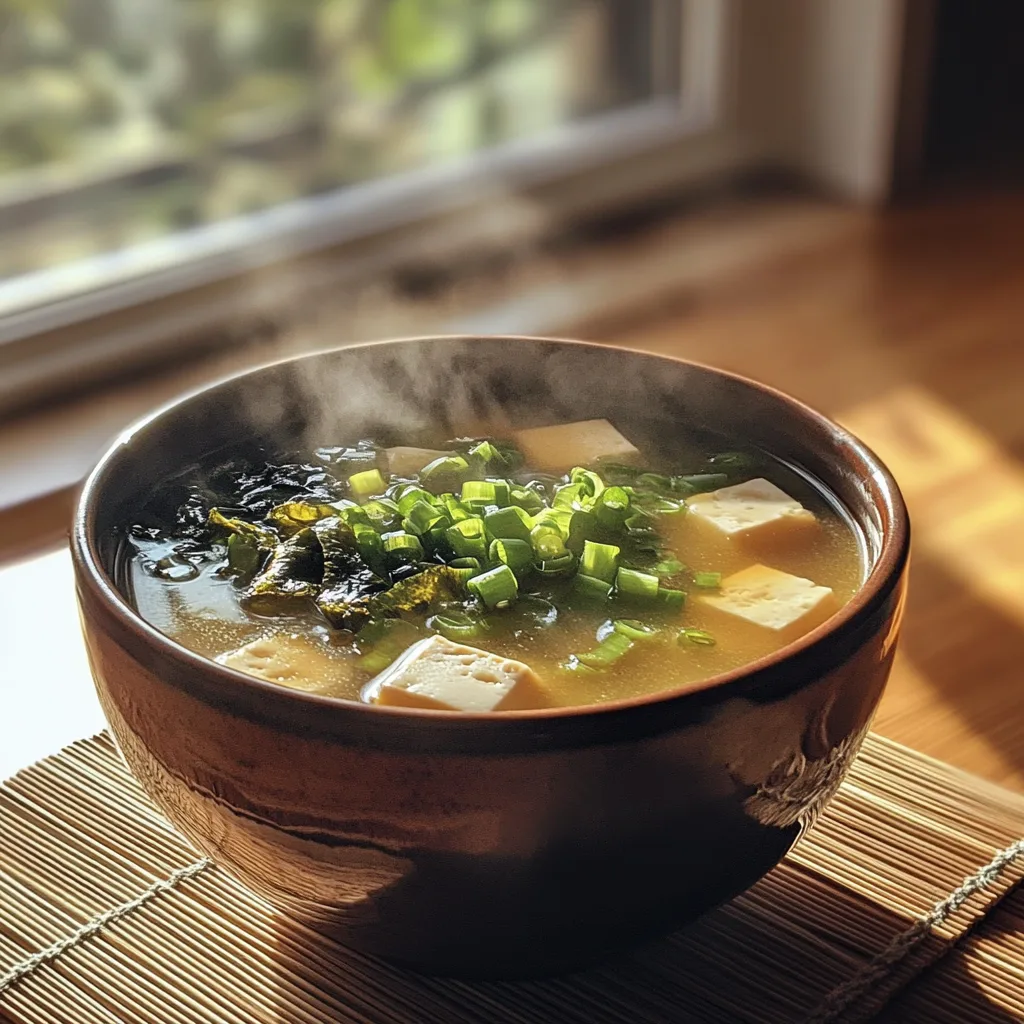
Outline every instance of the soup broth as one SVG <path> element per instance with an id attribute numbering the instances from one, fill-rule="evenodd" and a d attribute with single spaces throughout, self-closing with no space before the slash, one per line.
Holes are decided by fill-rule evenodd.
<path id="1" fill-rule="evenodd" d="M 418 438 L 403 446 L 372 443 L 321 449 L 304 461 L 235 461 L 169 485 L 130 530 L 129 588 L 139 613 L 157 628 L 195 652 L 283 685 L 350 700 L 381 700 L 380 680 L 407 706 L 449 706 L 448 698 L 395 667 L 406 650 L 438 634 L 458 647 L 426 643 L 440 664 L 459 656 L 472 685 L 499 685 L 460 648 L 469 647 L 530 667 L 532 697 L 492 708 L 589 705 L 686 686 L 768 655 L 819 624 L 850 599 L 863 580 L 860 538 L 837 502 L 820 487 L 764 452 L 707 436 L 667 453 L 657 440 L 638 441 L 640 451 L 609 424 L 599 421 L 522 432 L 509 438 Z M 455 710 L 480 710 L 477 704 L 450 699 Z"/>

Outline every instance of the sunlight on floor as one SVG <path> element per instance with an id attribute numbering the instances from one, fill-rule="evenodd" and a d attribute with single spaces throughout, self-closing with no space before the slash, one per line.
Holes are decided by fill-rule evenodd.
<path id="1" fill-rule="evenodd" d="M 920 388 L 907 387 L 852 409 L 838 419 L 879 453 L 897 478 L 912 512 L 915 546 L 938 558 L 964 585 L 1024 627 L 1024 469 L 973 424 Z"/>

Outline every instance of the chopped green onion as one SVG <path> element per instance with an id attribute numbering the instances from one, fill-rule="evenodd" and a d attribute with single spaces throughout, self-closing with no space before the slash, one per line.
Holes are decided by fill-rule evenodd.
<path id="1" fill-rule="evenodd" d="M 468 590 L 468 585 L 469 581 L 479 574 L 479 570 L 469 567 L 455 567 L 450 565 L 446 567 L 457 579 L 460 585 Z"/>
<path id="2" fill-rule="evenodd" d="M 452 549 L 457 557 L 473 557 L 478 559 L 482 562 L 487 558 L 487 544 L 483 519 L 476 517 L 472 517 L 460 521 L 454 524 L 446 530 L 445 535 Z"/>
<path id="3" fill-rule="evenodd" d="M 508 467 L 508 463 L 497 447 L 489 441 L 483 440 L 468 450 L 468 455 L 480 459 L 486 471 L 505 471 Z"/>
<path id="4" fill-rule="evenodd" d="M 444 518 L 422 538 L 429 546 L 432 551 L 445 557 L 446 561 L 455 555 L 447 538 L 447 530 L 450 524 L 448 519 Z"/>
<path id="5" fill-rule="evenodd" d="M 653 513 L 662 514 L 670 514 L 682 511 L 685 507 L 681 501 L 649 493 L 635 494 L 635 504 L 643 509 Z"/>
<path id="6" fill-rule="evenodd" d="M 686 598 L 686 593 L 682 590 L 660 587 L 657 596 L 658 603 L 663 604 L 668 610 L 679 610 L 684 606 Z"/>
<path id="7" fill-rule="evenodd" d="M 568 553 L 561 533 L 556 529 L 543 525 L 537 525 L 530 532 L 530 540 L 538 560 L 543 561 L 558 558 Z"/>
<path id="8" fill-rule="evenodd" d="M 714 637 L 706 631 L 700 629 L 688 628 L 681 631 L 678 636 L 678 643 L 684 643 L 688 642 L 701 646 L 713 646 L 716 642 Z"/>
<path id="9" fill-rule="evenodd" d="M 468 581 L 469 590 L 474 594 L 489 608 L 494 608 L 512 603 L 518 595 L 518 586 L 515 574 L 507 565 L 503 565 L 476 576 Z"/>
<path id="10" fill-rule="evenodd" d="M 401 513 L 397 503 L 387 498 L 381 497 L 367 502 L 360 508 L 369 522 L 379 533 L 387 532 L 395 529 L 401 521 Z"/>
<path id="11" fill-rule="evenodd" d="M 634 641 L 651 639 L 659 633 L 658 629 L 646 625 L 639 620 L 631 619 L 614 620 L 613 631 L 621 634 Z"/>
<path id="12" fill-rule="evenodd" d="M 583 546 L 580 568 L 582 574 L 599 579 L 611 584 L 615 579 L 620 548 L 614 545 L 597 543 L 587 539 Z"/>
<path id="13" fill-rule="evenodd" d="M 448 563 L 451 568 L 466 569 L 471 569 L 474 573 L 478 573 L 482 568 L 482 564 L 480 560 L 474 557 L 460 557 L 452 560 Z"/>
<path id="14" fill-rule="evenodd" d="M 511 487 L 510 492 L 510 500 L 513 505 L 523 508 L 528 514 L 533 515 L 545 508 L 544 499 L 534 490 L 524 487 Z"/>
<path id="15" fill-rule="evenodd" d="M 471 517 L 472 513 L 461 501 L 452 494 L 448 493 L 441 495 L 441 504 L 450 519 L 454 523 Z"/>
<path id="16" fill-rule="evenodd" d="M 477 638 L 487 631 L 486 622 L 475 619 L 463 612 L 455 611 L 450 611 L 442 614 L 433 615 L 426 620 L 427 627 L 434 630 L 452 641 L 464 641 Z"/>
<path id="17" fill-rule="evenodd" d="M 533 517 L 534 528 L 550 528 L 558 531 L 564 538 L 568 538 L 570 532 L 572 519 L 577 514 L 568 509 L 546 508 Z"/>
<path id="18" fill-rule="evenodd" d="M 495 496 L 494 503 L 501 507 L 507 507 L 510 503 L 511 486 L 507 480 L 499 479 L 493 479 L 489 481 L 493 486 Z"/>
<path id="19" fill-rule="evenodd" d="M 432 505 L 436 503 L 437 499 L 427 491 L 415 485 L 406 485 L 400 492 L 397 498 L 397 508 L 403 516 L 407 516 L 410 509 L 420 502 Z"/>
<path id="20" fill-rule="evenodd" d="M 570 483 L 556 488 L 553 500 L 553 507 L 570 509 L 581 508 L 584 504 L 591 505 L 590 497 L 587 493 L 585 485 L 580 483 Z"/>
<path id="21" fill-rule="evenodd" d="M 424 558 L 424 549 L 418 537 L 401 531 L 384 534 L 382 538 L 384 551 L 392 561 L 404 562 L 417 561 Z"/>
<path id="22" fill-rule="evenodd" d="M 347 479 L 351 493 L 360 501 L 364 500 L 374 495 L 382 495 L 387 488 L 386 482 L 378 469 L 373 469 L 354 474 Z"/>
<path id="23" fill-rule="evenodd" d="M 495 539 L 491 544 L 489 550 L 489 558 L 492 563 L 499 562 L 511 568 L 518 578 L 532 570 L 534 558 L 533 550 L 530 544 L 523 540 L 511 539 Z"/>
<path id="24" fill-rule="evenodd" d="M 571 513 L 566 541 L 566 546 L 576 554 L 581 554 L 587 541 L 596 540 L 601 533 L 601 529 L 596 516 L 594 512 L 580 509 Z"/>
<path id="25" fill-rule="evenodd" d="M 433 528 L 443 523 L 448 526 L 448 518 L 442 509 L 421 500 L 415 503 L 407 512 L 402 524 L 405 531 L 418 535 L 428 534 Z"/>
<path id="26" fill-rule="evenodd" d="M 442 524 L 451 525 L 443 509 L 421 500 L 410 507 L 402 521 L 402 527 L 408 532 L 420 535 L 428 533 L 435 527 Z"/>
<path id="27" fill-rule="evenodd" d="M 595 511 L 598 523 L 607 529 L 618 530 L 629 521 L 630 507 L 631 503 L 629 494 L 623 487 L 613 486 L 605 489 L 598 498 Z"/>
<path id="28" fill-rule="evenodd" d="M 563 577 L 574 571 L 576 567 L 576 558 L 571 552 L 565 551 L 562 555 L 552 558 L 543 560 L 536 567 L 538 572 L 543 576 L 548 578 Z"/>
<path id="29" fill-rule="evenodd" d="M 419 479 L 421 484 L 435 493 L 454 489 L 470 472 L 469 462 L 461 456 L 442 456 L 429 463 L 420 470 Z"/>
<path id="30" fill-rule="evenodd" d="M 605 601 L 610 597 L 612 588 L 610 584 L 603 580 L 579 572 L 573 580 L 572 587 L 575 595 L 586 600 Z"/>
<path id="31" fill-rule="evenodd" d="M 621 478 L 625 480 L 634 480 L 638 475 L 640 471 L 636 467 L 618 463 L 601 461 L 600 464 L 601 471 L 605 478 L 614 477 Z"/>
<path id="32" fill-rule="evenodd" d="M 591 651 L 575 655 L 578 661 L 591 668 L 599 669 L 607 667 L 631 650 L 634 645 L 632 640 L 627 636 L 619 632 L 615 632 L 610 635 Z"/>
<path id="33" fill-rule="evenodd" d="M 461 490 L 461 501 L 471 508 L 476 509 L 489 505 L 497 504 L 494 484 L 490 481 L 471 480 L 463 483 Z"/>
<path id="34" fill-rule="evenodd" d="M 499 539 L 516 539 L 526 542 L 530 540 L 533 523 L 530 517 L 520 507 L 512 505 L 497 510 L 484 515 L 483 520 L 488 533 L 491 537 Z"/>
<path id="35" fill-rule="evenodd" d="M 722 572 L 698 571 L 694 573 L 694 583 L 699 588 L 714 589 L 720 587 L 722 578 Z"/>
<path id="36" fill-rule="evenodd" d="M 373 527 L 363 523 L 356 523 L 351 526 L 358 551 L 363 560 L 372 567 L 381 561 L 385 551 L 383 542 L 381 537 Z"/>
<path id="37" fill-rule="evenodd" d="M 672 555 L 663 559 L 656 564 L 652 571 L 659 576 L 670 576 L 675 575 L 684 571 L 686 566 Z"/>
<path id="38" fill-rule="evenodd" d="M 571 484 L 580 484 L 583 489 L 581 493 L 594 498 L 599 497 L 605 489 L 605 483 L 597 473 L 582 467 L 576 467 L 571 470 L 570 477 Z"/>
<path id="39" fill-rule="evenodd" d="M 626 568 L 619 568 L 615 578 L 616 594 L 621 597 L 644 602 L 652 602 L 657 598 L 659 586 L 659 580 L 657 576 Z"/>

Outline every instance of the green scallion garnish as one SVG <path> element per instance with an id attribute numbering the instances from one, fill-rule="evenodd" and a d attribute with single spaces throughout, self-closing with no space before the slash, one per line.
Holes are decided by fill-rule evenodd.
<path id="1" fill-rule="evenodd" d="M 581 572 L 577 574 L 573 580 L 572 586 L 573 594 L 584 600 L 602 602 L 607 601 L 611 594 L 612 586 L 605 581 Z"/>
<path id="2" fill-rule="evenodd" d="M 382 495 L 388 487 L 378 468 L 354 474 L 347 479 L 351 493 L 358 500 L 362 501 L 374 495 Z"/>
<path id="3" fill-rule="evenodd" d="M 713 589 L 720 587 L 722 578 L 722 572 L 696 571 L 694 574 L 694 583 L 698 588 Z"/>
<path id="4" fill-rule="evenodd" d="M 424 556 L 424 549 L 419 538 L 411 534 L 401 531 L 385 533 L 382 537 L 384 552 L 392 562 L 409 562 L 422 560 Z"/>
<path id="5" fill-rule="evenodd" d="M 597 473 L 582 467 L 576 467 L 571 470 L 570 477 L 571 484 L 579 484 L 582 488 L 581 495 L 593 498 L 599 497 L 605 489 L 605 483 Z"/>
<path id="6" fill-rule="evenodd" d="M 657 602 L 670 611 L 675 611 L 680 609 L 684 606 L 686 599 L 686 594 L 683 590 L 662 587 L 658 587 Z"/>
<path id="7" fill-rule="evenodd" d="M 508 565 L 503 565 L 476 576 L 468 580 L 468 588 L 489 610 L 513 603 L 518 595 L 518 584 L 515 575 Z"/>
<path id="8" fill-rule="evenodd" d="M 482 568 L 482 564 L 480 560 L 474 557 L 459 557 L 448 562 L 448 565 L 453 568 L 464 569 L 470 569 L 475 573 L 479 572 Z"/>
<path id="9" fill-rule="evenodd" d="M 487 556 L 487 543 L 484 524 L 482 519 L 478 517 L 471 517 L 455 523 L 445 531 L 445 535 L 452 549 L 457 557 L 474 557 L 483 562 Z"/>
<path id="10" fill-rule="evenodd" d="M 632 639 L 620 632 L 614 632 L 591 651 L 575 655 L 577 660 L 588 667 L 596 669 L 606 668 L 627 653 L 634 645 Z"/>
<path id="11" fill-rule="evenodd" d="M 708 632 L 704 630 L 693 628 L 690 628 L 681 630 L 678 636 L 678 640 L 679 644 L 690 643 L 700 646 L 714 646 L 716 642 L 714 637 Z"/>
<path id="12" fill-rule="evenodd" d="M 659 578 L 654 575 L 627 568 L 619 568 L 615 578 L 616 595 L 621 598 L 647 603 L 655 601 L 657 597 L 659 588 Z"/>
<path id="13" fill-rule="evenodd" d="M 618 546 L 586 540 L 583 547 L 580 565 L 580 570 L 583 575 L 602 580 L 611 585 L 615 580 L 620 550 Z"/>
<path id="14" fill-rule="evenodd" d="M 639 641 L 651 639 L 657 636 L 660 632 L 657 628 L 646 625 L 639 620 L 633 619 L 622 619 L 613 621 L 613 632 L 622 634 L 632 641 Z"/>
<path id="15" fill-rule="evenodd" d="M 478 638 L 487 632 L 487 625 L 485 621 L 473 618 L 465 613 L 457 611 L 451 611 L 434 615 L 425 620 L 427 627 L 439 633 L 453 642 L 463 642 Z"/>
<path id="16" fill-rule="evenodd" d="M 466 459 L 461 456 L 443 456 L 434 460 L 424 467 L 419 474 L 419 479 L 422 486 L 436 493 L 443 491 L 451 491 L 464 480 L 470 471 L 470 466 Z"/>
<path id="17" fill-rule="evenodd" d="M 489 546 L 489 558 L 492 563 L 498 562 L 507 566 L 516 574 L 517 578 L 521 577 L 532 569 L 534 561 L 534 553 L 530 544 L 526 541 L 513 539 L 495 539 Z"/>
<path id="18" fill-rule="evenodd" d="M 468 450 L 468 455 L 477 459 L 482 463 L 486 472 L 502 472 L 507 470 L 508 465 L 504 457 L 497 447 L 491 441 L 483 440 Z"/>
<path id="19" fill-rule="evenodd" d="M 421 536 L 428 533 L 433 529 L 441 524 L 448 525 L 449 521 L 447 515 L 441 508 L 422 500 L 418 501 L 410 507 L 402 523 L 404 529 L 408 532 Z"/>
<path id="20" fill-rule="evenodd" d="M 397 507 L 402 516 L 406 516 L 411 508 L 420 502 L 433 506 L 438 500 L 429 492 L 415 485 L 407 485 L 400 491 L 396 501 Z"/>
<path id="21" fill-rule="evenodd" d="M 485 514 L 483 518 L 487 532 L 491 537 L 499 539 L 516 539 L 525 542 L 530 542 L 533 525 L 532 520 L 526 512 L 518 506 L 513 505 Z"/>

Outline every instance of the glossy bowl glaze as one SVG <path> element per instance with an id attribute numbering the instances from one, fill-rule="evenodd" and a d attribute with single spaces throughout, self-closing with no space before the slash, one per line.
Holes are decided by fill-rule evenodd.
<path id="1" fill-rule="evenodd" d="M 276 364 L 202 390 L 146 419 L 113 444 L 83 489 L 74 527 L 73 550 L 83 627 L 100 701 L 128 765 L 153 800 L 194 844 L 272 904 L 363 950 L 421 970 L 465 976 L 520 977 L 569 969 L 670 930 L 748 887 L 780 860 L 837 789 L 865 734 L 889 672 L 903 608 L 909 532 L 905 507 L 892 477 L 871 452 L 837 425 L 776 391 L 714 369 L 611 347 L 542 339 L 456 337 L 409 340 L 349 348 Z M 667 444 L 694 424 L 751 439 L 819 480 L 842 500 L 863 534 L 869 572 L 862 590 L 833 619 L 775 655 L 688 688 L 600 706 L 476 716 L 372 707 L 290 690 L 222 667 L 183 648 L 141 620 L 115 583 L 119 530 L 165 478 L 222 450 L 243 450 L 252 443 L 317 445 L 431 424 L 457 429 L 486 418 L 533 425 L 597 417 L 652 424 Z"/>

